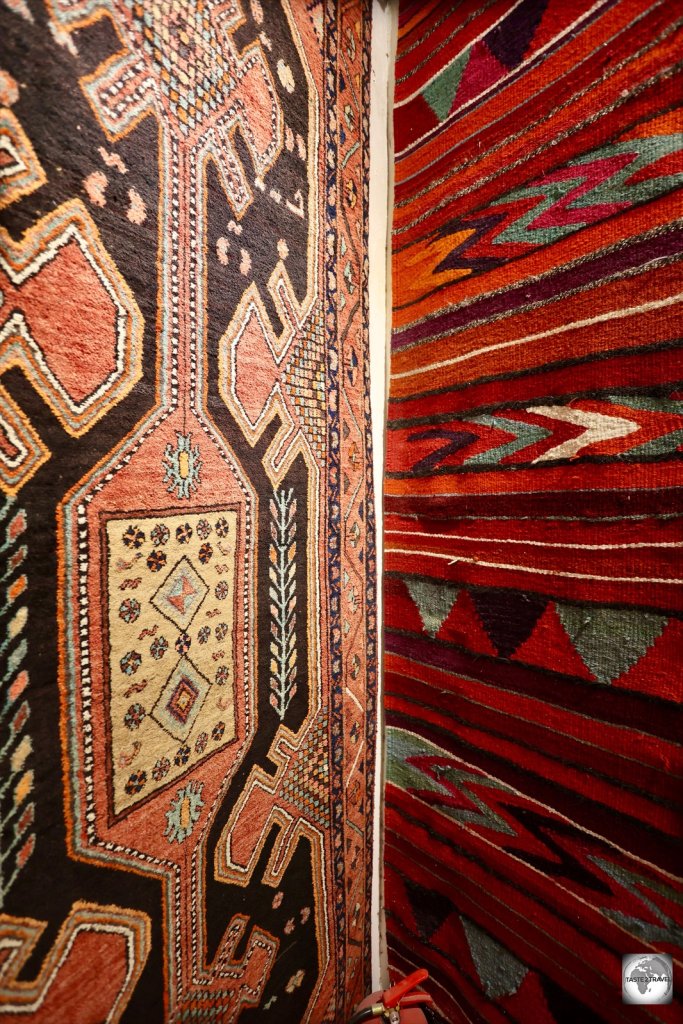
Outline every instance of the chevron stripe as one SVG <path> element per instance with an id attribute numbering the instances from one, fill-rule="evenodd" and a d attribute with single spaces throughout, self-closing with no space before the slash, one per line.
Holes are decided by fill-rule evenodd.
<path id="1" fill-rule="evenodd" d="M 585 448 L 606 441 L 625 437 L 638 430 L 638 424 L 624 418 L 595 413 L 590 413 L 566 407 L 539 406 L 530 408 L 526 411 L 576 425 L 583 428 L 580 435 L 549 450 L 535 460 L 537 462 L 563 458 L 572 458 Z"/>
<path id="2" fill-rule="evenodd" d="M 593 862 L 637 900 L 642 908 L 642 915 L 637 917 L 617 909 L 605 908 L 604 913 L 610 917 L 638 940 L 655 945 L 665 944 L 683 945 L 683 929 L 656 901 L 657 897 L 663 902 L 681 906 L 681 893 L 665 883 L 655 882 L 641 874 L 633 872 L 597 857 L 592 857 Z M 648 914 L 656 918 L 656 923 L 649 922 L 644 919 Z"/>
<path id="3" fill-rule="evenodd" d="M 390 451 L 387 467 L 389 477 L 403 478 L 407 475 L 434 475 L 497 466 L 538 466 L 569 459 L 578 463 L 588 459 L 641 462 L 675 456 L 683 442 L 683 405 L 680 401 L 643 394 L 623 395 L 611 394 L 608 398 L 578 399 L 569 404 L 530 405 L 523 409 L 505 409 L 495 413 L 469 417 L 416 431 L 401 427 L 393 434 L 396 440 L 406 439 L 411 448 Z M 421 453 L 416 462 L 413 444 Z M 501 443 L 501 435 L 513 438 Z M 395 456 L 401 452 L 404 457 L 399 461 Z"/>
<path id="4" fill-rule="evenodd" d="M 495 781 L 459 768 L 446 758 L 444 751 L 404 730 L 391 729 L 387 737 L 387 776 L 389 780 L 439 808 L 450 817 L 457 821 L 473 823 L 492 830 L 510 835 L 517 834 L 504 818 L 492 811 L 488 805 L 476 795 L 473 786 L 483 786 L 501 790 L 505 788 Z"/>
<path id="5" fill-rule="evenodd" d="M 474 418 L 470 422 L 506 431 L 513 435 L 514 440 L 485 452 L 472 456 L 465 461 L 467 465 L 476 465 L 497 464 L 502 461 L 549 436 L 550 431 L 544 428 L 499 416 L 483 416 Z"/>

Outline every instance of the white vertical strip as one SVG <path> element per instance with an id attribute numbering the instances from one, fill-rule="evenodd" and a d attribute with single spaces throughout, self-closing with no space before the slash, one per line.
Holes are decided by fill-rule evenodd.
<path id="1" fill-rule="evenodd" d="M 378 709 L 374 814 L 372 899 L 371 908 L 372 932 L 372 984 L 374 990 L 384 988 L 388 983 L 382 871 L 384 756 L 383 691 L 382 667 L 383 655 L 382 623 L 383 523 L 382 497 L 384 465 L 386 408 L 391 320 L 391 219 L 393 207 L 393 143 L 392 120 L 394 71 L 398 18 L 398 0 L 372 0 L 372 15 L 369 208 L 369 321 L 370 377 L 377 535 Z"/>

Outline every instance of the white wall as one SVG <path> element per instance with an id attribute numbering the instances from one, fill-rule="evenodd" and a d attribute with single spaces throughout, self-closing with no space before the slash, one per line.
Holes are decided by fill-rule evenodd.
<path id="1" fill-rule="evenodd" d="M 374 471 L 377 531 L 377 587 L 379 639 L 378 650 L 378 714 L 374 819 L 372 922 L 372 990 L 384 988 L 388 982 L 384 918 L 381 846 L 383 831 L 383 767 L 384 763 L 383 726 L 382 648 L 381 637 L 382 611 L 382 493 L 385 441 L 385 411 L 387 390 L 391 300 L 390 257 L 390 219 L 393 206 L 393 151 L 391 143 L 391 112 L 393 104 L 393 74 L 398 12 L 398 0 L 373 0 L 372 9 L 373 24 L 372 32 L 371 74 L 369 229 L 369 317 L 371 404 L 373 427 Z"/>

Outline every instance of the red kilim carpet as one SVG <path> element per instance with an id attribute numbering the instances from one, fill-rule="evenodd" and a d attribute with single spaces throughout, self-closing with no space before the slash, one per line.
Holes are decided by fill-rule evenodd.
<path id="1" fill-rule="evenodd" d="M 386 893 L 390 962 L 394 971 L 425 965 L 432 974 L 431 990 L 445 1021 L 532 1024 L 681 1020 L 683 965 L 681 744 L 683 367 L 680 322 L 683 142 L 680 4 L 639 0 L 402 3 L 396 64 L 393 334 L 386 490 Z M 622 1004 L 622 954 L 673 954 L 674 1003 L 635 1008 Z"/>
<path id="2" fill-rule="evenodd" d="M 375 644 L 373 521 L 368 428 L 365 271 L 369 4 L 277 0 L 6 0 L 0 7 L 0 214 L 0 616 L 0 1020 L 64 1024 L 217 1022 L 342 1022 L 367 985 Z"/>

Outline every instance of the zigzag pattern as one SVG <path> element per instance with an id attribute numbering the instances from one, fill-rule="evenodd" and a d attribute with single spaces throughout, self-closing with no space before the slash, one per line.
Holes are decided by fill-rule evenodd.
<path id="1" fill-rule="evenodd" d="M 480 773 L 467 769 L 459 759 L 449 756 L 446 751 L 398 727 L 388 729 L 388 780 L 454 821 L 466 826 L 470 835 L 480 835 L 504 849 L 512 856 L 547 876 L 561 881 L 579 896 L 590 890 L 590 898 L 601 911 L 614 920 L 632 921 L 637 931 L 649 927 L 662 929 L 668 941 L 676 941 L 683 934 L 664 908 L 681 898 L 681 891 L 664 880 L 624 866 L 623 859 L 612 851 L 597 854 L 600 844 L 587 835 L 577 844 L 573 828 L 556 815 L 533 806 L 509 787 Z"/>
<path id="2" fill-rule="evenodd" d="M 480 274 L 541 246 L 549 245 L 586 226 L 603 220 L 672 190 L 683 182 L 683 132 L 669 135 L 647 135 L 608 147 L 602 147 L 522 188 L 509 192 L 494 205 L 473 217 L 461 218 L 445 223 L 438 233 L 439 239 L 469 231 L 472 236 L 460 243 L 434 268 L 434 274 L 456 269 L 467 269 L 473 274 Z M 674 154 L 676 158 L 677 169 L 667 163 L 660 174 L 656 173 L 657 164 Z"/>

